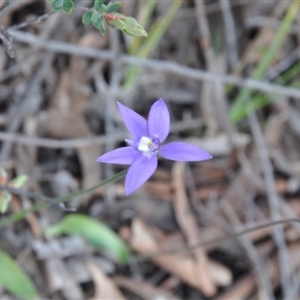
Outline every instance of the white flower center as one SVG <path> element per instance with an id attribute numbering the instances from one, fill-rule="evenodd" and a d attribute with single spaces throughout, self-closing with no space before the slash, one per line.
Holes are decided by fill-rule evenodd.
<path id="1" fill-rule="evenodd" d="M 144 153 L 142 154 L 148 157 L 152 157 L 150 156 L 155 155 L 158 153 L 158 149 L 160 145 L 159 139 L 155 137 L 151 139 L 151 138 L 143 136 L 143 137 L 140 138 L 137 148 L 142 152 Z"/>
<path id="2" fill-rule="evenodd" d="M 139 150 L 145 153 L 146 152 L 151 152 L 150 148 L 152 145 L 152 141 L 147 137 L 142 137 L 139 142 L 138 146 L 138 150 Z"/>

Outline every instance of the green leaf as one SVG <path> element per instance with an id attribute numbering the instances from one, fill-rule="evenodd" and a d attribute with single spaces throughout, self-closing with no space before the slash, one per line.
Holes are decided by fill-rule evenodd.
<path id="1" fill-rule="evenodd" d="M 106 31 L 106 23 L 102 16 L 99 13 L 95 12 L 94 12 L 92 17 L 91 20 L 92 23 L 94 27 L 98 29 L 102 35 L 105 35 Z"/>
<path id="2" fill-rule="evenodd" d="M 123 19 L 123 20 L 126 25 L 126 27 L 134 28 L 139 25 L 136 19 L 132 17 L 127 17 Z"/>
<path id="3" fill-rule="evenodd" d="M 96 24 L 93 25 L 99 30 L 102 35 L 105 35 L 106 33 L 107 24 L 106 23 L 104 19 L 102 18 L 100 18 Z"/>
<path id="4" fill-rule="evenodd" d="M 121 20 L 111 20 L 107 23 L 111 26 L 117 29 L 123 30 L 126 27 L 124 22 Z"/>
<path id="5" fill-rule="evenodd" d="M 38 293 L 32 281 L 7 253 L 0 249 L 0 284 L 8 291 L 15 296 L 24 299 L 34 299 L 38 298 Z"/>
<path id="6" fill-rule="evenodd" d="M 91 21 L 96 28 L 97 26 L 95 25 L 97 25 L 101 17 L 99 14 L 100 13 L 94 12 L 92 16 Z"/>
<path id="7" fill-rule="evenodd" d="M 64 0 L 54 0 L 55 5 L 58 7 L 62 7 L 64 2 Z"/>
<path id="8" fill-rule="evenodd" d="M 119 2 L 110 2 L 105 9 L 105 13 L 109 13 L 119 11 L 117 10 L 121 7 L 121 3 Z"/>
<path id="9" fill-rule="evenodd" d="M 0 212 L 2 213 L 6 213 L 8 208 L 8 204 L 9 204 L 12 198 L 11 194 L 5 191 L 0 193 Z"/>
<path id="10" fill-rule="evenodd" d="M 130 29 L 125 28 L 125 29 L 121 30 L 128 35 L 135 37 L 146 37 L 148 36 L 147 32 L 143 29 L 136 28 L 132 29 Z"/>
<path id="11" fill-rule="evenodd" d="M 123 23 L 124 22 L 126 27 L 123 30 L 123 32 L 129 35 L 139 37 L 145 37 L 148 35 L 147 33 L 141 25 L 139 25 L 135 18 L 131 17 L 127 17 L 123 19 Z"/>
<path id="12" fill-rule="evenodd" d="M 28 180 L 28 176 L 26 175 L 21 175 L 14 178 L 14 179 L 10 181 L 8 185 L 11 187 L 18 189 L 19 188 L 23 187 L 27 181 Z"/>
<path id="13" fill-rule="evenodd" d="M 48 228 L 47 232 L 50 234 L 55 236 L 63 234 L 75 234 L 80 235 L 86 239 L 91 245 L 101 248 L 109 253 L 116 259 L 121 263 L 126 263 L 129 258 L 129 250 L 127 246 L 120 238 L 117 234 L 104 224 L 97 221 L 87 216 L 79 214 L 70 214 L 57 224 Z"/>
<path id="14" fill-rule="evenodd" d="M 52 10 L 56 12 L 58 12 L 62 10 L 63 4 L 63 0 L 55 0 L 52 6 Z"/>
<path id="15" fill-rule="evenodd" d="M 74 3 L 73 0 L 64 0 L 63 6 L 63 10 L 67 13 L 69 14 L 73 11 L 74 7 Z"/>
<path id="16" fill-rule="evenodd" d="M 82 18 L 82 22 L 86 25 L 90 23 L 91 21 L 92 15 L 93 17 L 93 12 L 89 11 L 85 13 L 84 14 Z"/>
<path id="17" fill-rule="evenodd" d="M 73 11 L 74 7 L 74 0 L 51 0 L 49 1 L 53 3 L 52 8 L 53 11 L 58 12 L 62 10 L 69 14 L 70 13 Z"/>
<path id="18" fill-rule="evenodd" d="M 104 4 L 103 6 L 104 0 L 95 0 L 94 5 L 94 9 L 98 11 L 102 11 L 100 10 L 105 9 L 106 6 Z M 104 9 L 103 7 L 104 5 Z"/>

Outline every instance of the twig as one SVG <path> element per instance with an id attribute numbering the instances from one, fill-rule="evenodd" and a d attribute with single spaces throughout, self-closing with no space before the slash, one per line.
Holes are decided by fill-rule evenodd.
<path id="1" fill-rule="evenodd" d="M 250 233 L 254 231 L 270 227 L 288 223 L 296 222 L 300 223 L 300 219 L 296 218 L 287 219 L 281 220 L 271 221 L 265 224 L 260 225 L 244 229 L 227 236 L 218 238 L 211 239 L 203 242 L 188 246 L 183 246 L 179 247 L 169 250 L 160 251 L 146 256 L 137 256 L 132 259 L 136 261 L 141 262 L 146 261 L 150 259 L 154 258 L 158 256 L 172 254 L 182 253 L 186 253 L 200 247 L 210 247 L 214 245 L 223 243 L 239 237 L 246 234 Z"/>
<path id="2" fill-rule="evenodd" d="M 196 18 L 198 26 L 199 36 L 199 43 L 202 50 L 205 61 L 205 67 L 208 72 L 212 72 L 215 68 L 215 56 L 211 44 L 211 34 L 207 18 L 206 11 L 205 3 L 202 1 L 194 1 L 196 8 Z M 203 85 L 202 92 L 199 98 L 199 103 L 201 106 L 207 127 L 208 135 L 215 135 L 218 130 L 218 124 L 216 115 L 216 111 L 212 99 L 218 96 L 215 93 L 215 85 L 219 84 L 216 82 L 204 82 Z"/>
<path id="3" fill-rule="evenodd" d="M 12 6 L 15 4 L 13 1 L 9 0 L 5 0 L 0 10 L 0 17 Z"/>
<path id="4" fill-rule="evenodd" d="M 61 140 L 57 139 L 45 138 L 34 137 L 26 135 L 9 133 L 0 131 L 0 140 L 12 143 L 20 144 L 35 147 L 41 147 L 57 149 L 76 148 L 93 146 L 98 145 L 104 145 L 108 143 L 115 143 L 123 140 L 129 135 L 127 131 L 120 131 L 117 133 L 95 137 L 82 138 L 78 139 L 69 139 Z M 199 119 L 191 119 L 191 120 L 176 122 L 171 125 L 171 132 L 178 132 L 191 129 L 200 127 L 204 123 Z"/>
<path id="5" fill-rule="evenodd" d="M 266 143 L 256 115 L 254 112 L 248 114 L 250 126 L 254 139 L 257 148 L 262 169 L 264 175 L 266 192 L 270 209 L 271 220 L 277 220 L 280 216 L 280 205 L 276 191 L 274 181 L 274 177 L 272 165 L 270 159 L 270 157 Z M 281 281 L 285 300 L 288 293 L 288 288 L 287 284 L 286 284 L 291 277 L 291 272 L 287 246 L 284 237 L 284 233 L 282 227 L 273 230 L 273 236 L 276 243 L 278 247 L 278 253 L 279 263 L 281 274 Z"/>
<path id="6" fill-rule="evenodd" d="M 1 28 L 0 33 L 0 39 L 2 42 L 6 51 L 7 55 L 11 58 L 15 58 L 15 53 L 12 47 L 11 41 L 9 39 L 6 35 L 4 31 Z"/>
<path id="7" fill-rule="evenodd" d="M 46 19 L 50 17 L 55 14 L 59 13 L 61 12 L 56 12 L 53 11 L 46 13 L 30 20 L 23 22 L 19 24 L 13 25 L 7 28 L 6 31 L 11 30 L 17 30 L 25 27 L 29 25 L 38 23 L 45 20 Z M 76 11 L 77 10 L 89 11 L 90 9 L 86 7 L 75 7 Z M 1 10 L 0 12 L 1 14 Z"/>
<path id="8" fill-rule="evenodd" d="M 39 23 L 40 22 L 48 18 L 54 14 L 58 13 L 56 12 L 49 12 L 47 13 L 42 15 L 38 17 L 31 20 L 26 21 L 16 25 L 11 26 L 6 29 L 6 31 L 13 30 L 17 30 L 25 27 L 31 24 Z"/>
<path id="9" fill-rule="evenodd" d="M 0 81 L 2 82 L 20 73 L 24 70 L 32 70 L 34 65 L 40 60 L 40 54 L 39 56 L 36 52 L 35 54 L 31 54 L 23 59 L 19 61 L 15 64 L 3 71 L 0 75 Z"/>
<path id="10" fill-rule="evenodd" d="M 298 48 L 296 48 L 296 49 L 291 52 L 293 53 L 291 53 L 285 57 L 277 64 L 273 67 L 270 67 L 270 68 L 267 72 L 265 79 L 269 81 L 275 80 L 277 78 L 285 71 L 289 68 L 293 66 L 299 59 L 300 57 L 300 53 Z"/>
<path id="11" fill-rule="evenodd" d="M 238 51 L 236 35 L 235 24 L 234 19 L 232 14 L 229 0 L 220 0 L 219 2 L 221 7 L 225 28 L 225 37 L 227 42 L 229 62 L 232 70 L 235 67 L 238 60 Z"/>
<path id="12" fill-rule="evenodd" d="M 240 237 L 242 246 L 246 251 L 253 265 L 256 278 L 260 293 L 260 298 L 269 300 L 274 299 L 274 295 L 272 290 L 272 286 L 270 280 L 266 274 L 262 261 L 251 239 L 247 236 Z M 231 220 L 235 227 L 241 229 L 242 227 L 241 222 L 238 217 L 229 201 L 224 201 L 221 203 L 221 207 L 228 218 Z"/>
<path id="13" fill-rule="evenodd" d="M 181 230 L 187 240 L 187 243 L 192 245 L 196 243 L 199 239 L 200 233 L 199 235 L 197 223 L 191 213 L 190 214 L 187 196 L 185 191 L 184 174 L 184 164 L 181 162 L 175 162 L 172 171 L 172 180 L 174 191 L 174 208 L 177 220 Z M 199 248 L 193 252 L 195 258 L 195 262 L 197 265 L 195 274 L 198 278 L 198 285 L 202 292 L 206 296 L 210 296 L 214 295 L 216 291 L 216 287 L 208 271 L 209 266 L 208 262 L 208 258 L 206 253 L 203 249 Z"/>
<path id="14" fill-rule="evenodd" d="M 145 59 L 127 55 L 120 55 L 120 61 L 125 64 L 141 66 L 155 70 L 179 75 L 188 78 L 201 81 L 214 81 L 241 87 L 245 87 L 271 94 L 278 94 L 285 96 L 294 97 L 300 99 L 300 91 L 297 89 L 259 81 L 251 79 L 243 79 L 239 77 L 226 74 L 217 74 L 195 69 L 180 65 L 176 63 L 163 61 L 155 59 Z M 78 46 L 73 44 L 59 41 L 46 41 L 30 33 L 13 30 L 9 30 L 8 33 L 17 41 L 38 47 L 53 52 L 69 54 L 110 61 L 116 58 L 115 57 L 113 52 L 108 50 L 99 50 L 94 48 Z"/>
<path id="15" fill-rule="evenodd" d="M 23 118 L 28 112 L 33 107 L 30 104 L 33 98 L 32 95 L 35 91 L 35 90 L 39 83 L 42 79 L 42 75 L 45 70 L 50 62 L 54 54 L 48 54 L 43 61 L 39 67 L 36 73 L 32 76 L 27 89 L 26 93 L 23 98 L 21 104 L 17 107 L 11 123 L 8 128 L 8 133 L 12 133 L 16 132 L 19 128 L 22 122 Z M 0 154 L 0 162 L 4 161 L 7 157 L 11 149 L 12 144 L 6 141 L 2 146 Z"/>
<path id="16" fill-rule="evenodd" d="M 278 18 L 272 17 L 259 16 L 256 16 L 246 19 L 245 23 L 246 27 L 250 28 L 257 27 L 264 27 L 278 29 L 281 24 L 281 22 Z M 289 33 L 292 34 L 297 34 L 299 33 L 299 29 L 298 25 L 292 25 L 289 30 Z"/>

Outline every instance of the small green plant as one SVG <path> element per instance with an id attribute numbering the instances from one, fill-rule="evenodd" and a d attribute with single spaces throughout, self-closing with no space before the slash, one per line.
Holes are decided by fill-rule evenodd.
<path id="1" fill-rule="evenodd" d="M 56 12 L 63 11 L 69 14 L 72 13 L 73 10 L 75 5 L 74 4 L 73 0 L 46 0 L 52 3 L 52 10 Z"/>
<path id="2" fill-rule="evenodd" d="M 21 188 L 25 184 L 27 180 L 27 176 L 25 175 L 21 175 L 16 177 L 8 183 L 8 177 L 6 171 L 2 168 L 0 168 L 0 185 L 6 185 L 12 188 L 16 188 L 17 189 Z M 2 214 L 7 212 L 8 206 L 12 198 L 12 194 L 6 191 L 1 191 L 0 194 L 0 213 L 2 213 Z"/>
<path id="3" fill-rule="evenodd" d="M 138 37 L 146 37 L 147 33 L 144 29 L 133 17 L 129 17 L 117 12 L 121 6 L 121 2 L 110 2 L 106 5 L 104 4 L 105 0 L 95 0 L 93 7 L 89 9 L 83 14 L 82 21 L 85 24 L 91 24 L 100 31 L 102 35 L 106 35 L 107 26 L 111 26 L 113 28 L 118 29 L 128 35 Z M 71 13 L 75 7 L 74 0 L 46 0 L 52 3 L 52 11 L 57 12 L 63 11 L 69 14 Z"/>

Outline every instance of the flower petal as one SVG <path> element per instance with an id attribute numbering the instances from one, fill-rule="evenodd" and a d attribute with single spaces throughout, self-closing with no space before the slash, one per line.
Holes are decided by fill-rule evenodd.
<path id="1" fill-rule="evenodd" d="M 135 138 L 133 139 L 125 139 L 126 143 L 131 146 L 137 149 L 140 142 L 141 138 Z"/>
<path id="2" fill-rule="evenodd" d="M 123 147 L 111 151 L 102 155 L 103 156 L 98 157 L 96 161 L 99 162 L 105 163 L 126 164 L 132 164 L 136 159 L 142 155 L 142 153 L 134 148 L 132 147 Z"/>
<path id="3" fill-rule="evenodd" d="M 160 147 L 159 154 L 163 157 L 167 159 L 178 161 L 199 161 L 211 159 L 212 157 L 211 155 L 202 149 L 187 143 L 179 142 L 173 142 L 167 144 Z"/>
<path id="4" fill-rule="evenodd" d="M 127 128 L 132 135 L 137 138 L 144 136 L 148 136 L 147 121 L 141 116 L 134 111 L 122 104 L 118 102 L 117 103 L 123 120 Z"/>
<path id="5" fill-rule="evenodd" d="M 148 127 L 149 135 L 152 137 L 158 137 L 161 143 L 165 140 L 169 133 L 170 129 L 170 115 L 167 106 L 161 97 L 160 99 L 153 104 L 150 110 L 148 118 Z"/>
<path id="6" fill-rule="evenodd" d="M 158 163 L 156 155 L 154 155 L 150 158 L 146 156 L 142 155 L 131 165 L 127 173 L 125 180 L 125 186 L 126 194 L 127 196 L 133 192 L 146 182 L 152 175 L 155 171 L 157 167 L 157 163 Z"/>

